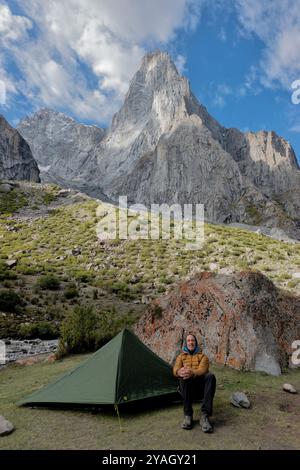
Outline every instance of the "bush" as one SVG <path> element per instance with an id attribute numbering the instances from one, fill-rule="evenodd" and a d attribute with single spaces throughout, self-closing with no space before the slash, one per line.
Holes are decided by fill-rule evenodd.
<path id="1" fill-rule="evenodd" d="M 64 297 L 67 299 L 72 299 L 79 296 L 79 292 L 78 291 L 75 283 L 70 283 L 67 287 L 64 292 Z"/>
<path id="2" fill-rule="evenodd" d="M 91 272 L 82 270 L 80 270 L 75 273 L 75 275 L 76 279 L 81 282 L 84 283 L 88 283 L 93 281 L 94 276 Z"/>
<path id="3" fill-rule="evenodd" d="M 126 314 L 118 315 L 114 308 L 101 312 L 99 319 L 99 324 L 97 334 L 97 348 L 101 347 L 109 341 L 125 327 L 133 325 L 136 321 L 136 315 L 131 311 Z"/>
<path id="4" fill-rule="evenodd" d="M 22 304 L 21 298 L 17 293 L 12 290 L 4 290 L 0 292 L 0 310 L 2 310 L 8 312 L 15 312 L 17 306 Z"/>
<path id="5" fill-rule="evenodd" d="M 59 355 L 63 356 L 68 353 L 80 353 L 94 350 L 96 348 L 97 340 L 97 336 L 98 316 L 93 312 L 93 307 L 88 305 L 86 306 L 79 305 L 66 317 L 62 323 L 60 333 L 61 331 L 59 350 Z"/>
<path id="6" fill-rule="evenodd" d="M 21 325 L 19 332 L 21 337 L 27 339 L 39 338 L 42 339 L 52 339 L 57 338 L 58 334 L 58 331 L 56 327 L 52 324 L 48 322 L 38 322 L 30 324 L 26 325 L 26 324 Z"/>
<path id="7" fill-rule="evenodd" d="M 110 291 L 115 294 L 120 298 L 123 300 L 132 300 L 134 297 L 134 293 L 132 289 L 125 283 L 118 281 L 120 282 L 115 282 L 111 285 L 110 286 Z"/>
<path id="8" fill-rule="evenodd" d="M 97 300 L 98 298 L 98 293 L 97 289 L 93 289 L 93 300 Z"/>
<path id="9" fill-rule="evenodd" d="M 52 202 L 56 200 L 56 195 L 55 195 L 51 193 L 45 193 L 43 196 L 43 201 L 45 205 L 51 204 Z"/>
<path id="10" fill-rule="evenodd" d="M 47 275 L 40 277 L 37 283 L 37 287 L 43 290 L 58 290 L 60 286 L 60 282 L 58 278 L 51 274 L 50 274 L 48 275 Z"/>
<path id="11" fill-rule="evenodd" d="M 136 315 L 131 311 L 126 314 L 118 315 L 114 308 L 102 312 L 98 315 L 94 312 L 92 306 L 77 306 L 63 321 L 61 327 L 61 334 L 58 353 L 58 356 L 61 357 L 69 353 L 77 353 L 93 351 L 101 347 L 109 341 L 126 326 L 132 326 L 136 320 Z"/>
<path id="12" fill-rule="evenodd" d="M 17 278 L 16 274 L 11 272 L 7 266 L 6 264 L 1 261 L 0 262 L 0 281 L 6 280 L 9 279 L 15 279 Z"/>

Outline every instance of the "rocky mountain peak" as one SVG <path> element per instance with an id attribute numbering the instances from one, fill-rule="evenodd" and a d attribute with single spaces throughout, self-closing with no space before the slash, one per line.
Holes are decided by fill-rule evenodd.
<path id="1" fill-rule="evenodd" d="M 163 52 L 154 52 L 146 55 L 143 59 L 140 67 L 130 82 L 130 86 L 125 98 L 124 103 L 119 112 L 113 118 L 111 129 L 111 134 L 118 132 L 127 132 L 129 128 L 134 127 L 140 129 L 144 127 L 151 119 L 159 124 L 163 132 L 169 128 L 177 113 L 183 114 L 187 115 L 185 99 L 190 97 L 190 87 L 187 79 L 180 76 L 173 61 L 167 53 Z"/>
<path id="2" fill-rule="evenodd" d="M 62 185 L 72 185 L 71 180 L 75 181 L 83 177 L 90 172 L 94 173 L 95 164 L 90 162 L 89 155 L 92 149 L 99 145 L 105 134 L 105 130 L 97 127 L 82 124 L 61 112 L 57 112 L 47 108 L 42 108 L 31 116 L 27 117 L 20 122 L 18 129 L 21 134 L 29 143 L 41 171 L 41 178 L 43 182 L 56 182 Z"/>

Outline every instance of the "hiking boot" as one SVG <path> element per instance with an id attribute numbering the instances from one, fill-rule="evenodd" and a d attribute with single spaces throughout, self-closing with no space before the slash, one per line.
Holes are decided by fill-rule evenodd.
<path id="1" fill-rule="evenodd" d="M 212 433 L 213 431 L 213 427 L 209 420 L 207 415 L 205 414 L 201 414 L 200 421 L 200 426 L 203 432 L 208 433 Z"/>
<path id="2" fill-rule="evenodd" d="M 192 416 L 185 415 L 184 418 L 182 425 L 181 424 L 182 429 L 186 429 L 187 430 L 192 428 Z"/>

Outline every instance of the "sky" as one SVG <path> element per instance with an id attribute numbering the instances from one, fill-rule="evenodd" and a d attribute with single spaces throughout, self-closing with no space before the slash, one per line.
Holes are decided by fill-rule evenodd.
<path id="1" fill-rule="evenodd" d="M 227 127 L 236 127 L 244 131 L 273 130 L 292 143 L 300 164 L 300 8 L 298 0 L 64 0 L 0 0 L 0 112 L 14 127 L 25 116 L 45 107 L 66 113 L 81 122 L 108 128 L 113 114 L 119 110 L 132 77 L 138 68 L 145 53 L 158 49 L 169 52 L 180 73 L 190 80 L 192 91 L 198 99 L 221 124 Z"/>

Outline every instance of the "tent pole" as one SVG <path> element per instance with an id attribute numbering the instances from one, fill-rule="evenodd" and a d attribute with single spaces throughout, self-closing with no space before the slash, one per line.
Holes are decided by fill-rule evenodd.
<path id="1" fill-rule="evenodd" d="M 123 428 L 122 427 L 120 415 L 118 405 L 116 404 L 114 404 L 114 407 L 116 411 L 118 418 L 119 425 L 120 431 L 121 432 L 123 432 Z"/>

